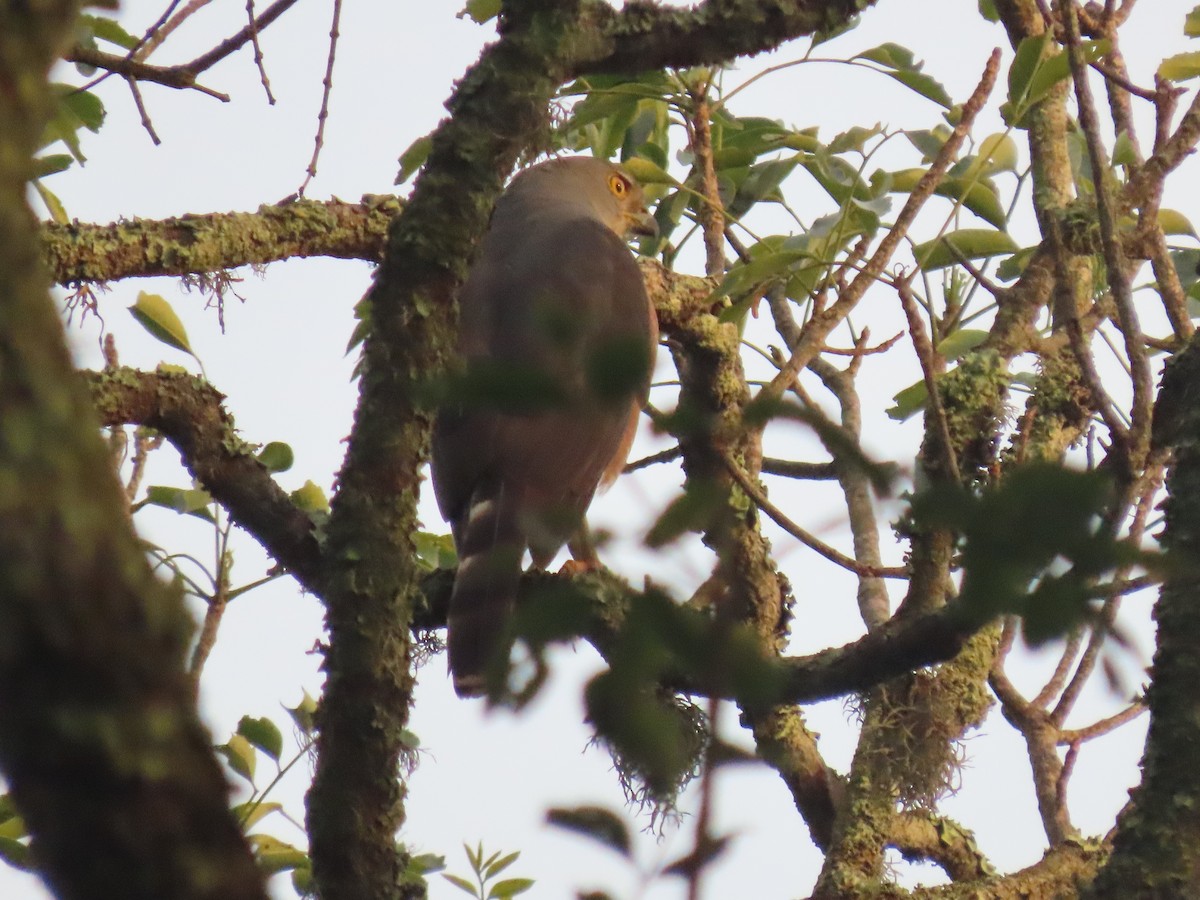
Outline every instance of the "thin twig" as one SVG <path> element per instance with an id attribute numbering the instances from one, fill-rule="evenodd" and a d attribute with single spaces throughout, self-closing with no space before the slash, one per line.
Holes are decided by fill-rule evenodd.
<path id="1" fill-rule="evenodd" d="M 167 22 L 181 0 L 171 0 L 166 9 L 162 12 L 157 20 L 146 29 L 143 35 L 127 53 L 126 59 L 133 60 L 140 58 L 138 54 L 147 43 L 153 39 L 160 28 Z M 100 75 L 94 78 L 78 89 L 81 92 L 90 91 L 115 73 L 111 71 L 105 71 Z"/>
<path id="2" fill-rule="evenodd" d="M 896 289 L 908 321 L 910 338 L 921 366 L 928 397 L 929 408 L 942 449 L 945 472 L 953 484 L 962 484 L 953 440 L 936 380 L 937 370 L 945 364 L 939 359 L 918 312 L 917 305 L 912 295 L 908 278 L 896 279 Z"/>
<path id="3" fill-rule="evenodd" d="M 67 61 L 86 64 L 141 81 L 151 82 L 175 89 L 193 89 L 226 102 L 230 100 L 229 95 L 197 84 L 196 77 L 249 42 L 252 36 L 251 26 L 246 26 L 237 33 L 188 63 L 166 67 L 151 65 L 129 57 L 112 54 L 77 45 L 69 50 L 64 57 Z M 298 0 L 277 0 L 252 22 L 255 34 L 264 29 L 295 4 Z"/>
<path id="4" fill-rule="evenodd" d="M 125 80 L 130 90 L 143 127 L 147 132 L 155 146 L 161 145 L 161 141 L 154 128 L 141 95 L 137 80 L 129 76 L 125 76 Z"/>
<path id="5" fill-rule="evenodd" d="M 722 457 L 723 464 L 741 488 L 759 508 L 781 528 L 828 560 L 858 575 L 875 577 L 904 579 L 909 576 L 905 567 L 889 567 L 865 566 L 837 550 L 798 525 L 779 509 L 752 483 L 747 475 L 730 459 Z"/>
<path id="6" fill-rule="evenodd" d="M 1031 705 L 1047 709 L 1062 690 L 1083 645 L 1083 630 L 1076 630 L 1070 636 L 1063 650 L 1055 670 L 1050 678 L 1035 697 L 1030 701 Z"/>
<path id="7" fill-rule="evenodd" d="M 1076 745 L 1109 733 L 1135 719 L 1148 710 L 1144 702 L 1139 699 L 1118 713 L 1080 729 L 1065 729 L 1060 732 L 1059 745 Z"/>
<path id="8" fill-rule="evenodd" d="M 761 473 L 803 480 L 836 480 L 839 476 L 834 462 L 819 463 L 787 460 L 775 458 L 764 457 L 762 461 Z"/>
<path id="9" fill-rule="evenodd" d="M 913 223 L 917 214 L 942 180 L 994 86 L 1000 63 L 1000 51 L 996 49 L 989 58 L 980 82 L 968 100 L 963 104 L 961 117 L 931 165 L 910 194 L 896 221 L 867 262 L 831 307 L 809 320 L 795 346 L 791 347 L 791 357 L 772 380 L 759 394 L 760 399 L 777 399 L 823 347 L 827 336 L 854 308 L 870 286 L 876 282 Z"/>
<path id="10" fill-rule="evenodd" d="M 838 348 L 827 346 L 822 348 L 821 353 L 842 356 L 848 356 L 860 359 L 865 356 L 885 353 L 905 335 L 902 331 L 874 346 L 864 346 L 849 348 Z"/>
<path id="11" fill-rule="evenodd" d="M 258 30 L 254 14 L 254 0 L 247 0 L 246 7 L 248 26 L 251 30 L 250 38 L 254 53 L 254 61 L 260 75 L 260 81 L 264 89 L 269 105 L 276 105 L 276 100 L 271 89 L 269 79 L 265 69 L 264 58 L 259 41 Z"/>
<path id="12" fill-rule="evenodd" d="M 706 274 L 710 276 L 723 274 L 726 264 L 723 243 L 726 221 L 720 199 L 713 155 L 710 119 L 711 114 L 708 96 L 711 89 L 711 79 L 707 78 L 702 86 L 689 89 L 691 104 L 688 128 L 694 161 L 693 171 L 699 178 L 699 194 L 704 198 L 697 211 L 698 218 L 701 225 L 706 255 Z"/>
<path id="13" fill-rule="evenodd" d="M 1059 5 L 1078 106 L 1079 122 L 1085 138 L 1093 173 L 1098 221 L 1108 280 L 1115 300 L 1126 352 L 1132 371 L 1133 400 L 1127 450 L 1129 471 L 1134 473 L 1141 467 L 1149 447 L 1154 388 L 1151 370 L 1133 298 L 1129 270 L 1116 229 L 1117 210 L 1110 191 L 1108 159 L 1101 140 L 1098 121 L 1080 49 L 1077 12 L 1074 0 L 1060 0 Z"/>
<path id="14" fill-rule="evenodd" d="M 129 59 L 141 62 L 147 58 L 176 30 L 189 18 L 200 9 L 208 5 L 213 0 L 192 0 L 176 13 L 172 15 L 171 11 L 178 4 L 176 0 L 160 18 L 159 23 L 150 30 L 144 40 L 130 53 Z"/>
<path id="15" fill-rule="evenodd" d="M 624 475 L 652 465 L 670 462 L 682 456 L 682 448 L 677 445 L 662 451 L 658 452 L 626 464 L 622 471 Z"/>
<path id="16" fill-rule="evenodd" d="M 313 154 L 306 170 L 306 177 L 296 193 L 303 198 L 306 187 L 316 175 L 318 159 L 323 146 L 325 125 L 328 115 L 337 44 L 340 36 L 339 28 L 341 9 L 341 0 L 334 0 L 329 49 L 325 74 L 323 80 L 323 89 L 321 105 L 318 115 L 318 126 L 314 142 Z"/>
<path id="17" fill-rule="evenodd" d="M 1121 89 L 1142 99 L 1154 101 L 1156 97 L 1155 92 L 1138 86 L 1129 79 L 1127 71 L 1122 68 L 1112 67 L 1111 62 L 1107 65 L 1100 61 L 1094 61 L 1089 64 L 1110 82 Z"/>

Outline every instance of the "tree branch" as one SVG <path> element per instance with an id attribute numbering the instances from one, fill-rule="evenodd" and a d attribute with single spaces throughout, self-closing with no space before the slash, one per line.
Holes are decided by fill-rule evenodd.
<path id="1" fill-rule="evenodd" d="M 104 427 L 134 424 L 150 427 L 162 433 L 178 450 L 187 469 L 228 512 L 233 520 L 250 534 L 308 590 L 317 589 L 322 560 L 310 517 L 294 504 L 255 457 L 252 447 L 241 439 L 228 412 L 223 408 L 223 395 L 201 379 L 183 373 L 143 372 L 126 368 L 84 373 L 92 392 L 92 400 Z"/>
<path id="2" fill-rule="evenodd" d="M 376 262 L 381 258 L 387 227 L 393 215 L 401 208 L 397 197 L 366 197 L 362 203 L 302 200 L 289 204 L 260 207 L 255 213 L 217 213 L 156 220 L 131 220 L 102 225 L 78 223 L 64 225 L 45 223 L 43 227 L 44 254 L 57 284 L 96 283 L 135 277 L 200 274 L 248 265 L 259 265 L 296 257 L 328 257 Z"/>
<path id="3" fill-rule="evenodd" d="M 682 9 L 645 2 L 628 4 L 619 14 L 606 4 L 594 1 L 587 4 L 587 15 L 603 34 L 604 42 L 595 54 L 578 59 L 569 71 L 572 76 L 589 73 L 626 73 L 666 67 L 681 68 L 724 62 L 772 49 L 793 38 L 830 30 L 846 22 L 876 0 L 707 0 L 691 8 Z"/>
<path id="4" fill-rule="evenodd" d="M 939 865 L 954 882 L 976 881 L 995 874 L 995 870 L 977 846 L 973 833 L 953 820 L 925 813 L 906 811 L 894 818 L 887 842 L 910 862 L 930 861 Z"/>
<path id="5" fill-rule="evenodd" d="M 66 0 L 31 3 L 0 0 L 0 204 L 0 632 L 5 636 L 0 651 L 0 768 L 31 834 L 38 870 L 57 897 L 85 900 L 118 894 L 130 900 L 265 900 L 263 877 L 227 804 L 228 786 L 196 711 L 183 661 L 192 626 L 177 590 L 154 576 L 127 520 L 127 505 L 81 381 L 75 375 L 36 240 L 37 224 L 26 202 L 31 162 L 53 107 L 45 75 L 78 16 L 78 4 Z"/>
<path id="6" fill-rule="evenodd" d="M 197 77 L 215 64 L 238 50 L 295 4 L 296 0 L 277 0 L 270 7 L 235 34 L 207 52 L 187 63 L 166 67 L 148 64 L 134 58 L 133 53 L 123 56 L 77 45 L 71 48 L 64 56 L 65 60 L 90 66 L 140 81 L 152 82 L 175 89 L 195 89 L 226 102 L 230 99 L 228 95 L 196 84 Z"/>
<path id="7" fill-rule="evenodd" d="M 1118 895 L 1126 885 L 1137 884 L 1145 895 L 1185 895 L 1200 879 L 1200 695 L 1195 689 L 1200 680 L 1200 658 L 1194 650 L 1200 641 L 1200 583 L 1193 566 L 1184 565 L 1170 571 L 1154 608 L 1158 643 L 1153 662 L 1154 677 L 1145 695 L 1151 721 L 1142 763 L 1143 781 L 1119 819 L 1111 858 L 1085 896 L 1103 898 Z M 1191 560 L 1200 555 L 1200 405 L 1200 345 L 1194 337 L 1187 348 L 1167 363 L 1155 412 L 1154 441 L 1157 448 L 1174 448 L 1174 460 L 1167 477 L 1166 524 L 1160 541 L 1165 551 L 1179 560 Z"/>

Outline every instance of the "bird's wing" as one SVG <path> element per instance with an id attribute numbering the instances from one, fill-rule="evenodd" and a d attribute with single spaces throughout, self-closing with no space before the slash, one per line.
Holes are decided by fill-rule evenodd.
<path id="1" fill-rule="evenodd" d="M 639 270 L 623 242 L 597 222 L 579 220 L 534 222 L 521 234 L 490 233 L 461 297 L 460 346 L 469 363 L 533 371 L 549 378 L 562 389 L 563 403 L 534 411 L 513 412 L 468 405 L 442 410 L 435 428 L 433 449 L 435 490 L 442 513 L 452 523 L 461 565 L 451 598 L 448 645 L 456 689 L 462 695 L 482 693 L 487 667 L 508 641 L 503 628 L 514 600 L 523 552 L 531 547 L 536 559 L 547 561 L 578 527 L 601 478 L 618 453 L 627 452 L 626 432 L 631 412 L 640 406 L 648 380 L 653 344 L 649 307 Z M 603 370 L 624 364 L 637 370 L 624 381 Z"/>

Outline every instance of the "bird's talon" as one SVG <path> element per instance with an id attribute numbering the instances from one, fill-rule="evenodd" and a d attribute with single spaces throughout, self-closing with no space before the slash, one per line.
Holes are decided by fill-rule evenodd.
<path id="1" fill-rule="evenodd" d="M 559 570 L 558 574 L 564 576 L 571 577 L 596 571 L 600 569 L 601 565 L 598 560 L 584 560 L 568 559 Z"/>

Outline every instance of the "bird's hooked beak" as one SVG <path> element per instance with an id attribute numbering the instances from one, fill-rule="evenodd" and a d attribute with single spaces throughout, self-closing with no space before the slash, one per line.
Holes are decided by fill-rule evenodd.
<path id="1" fill-rule="evenodd" d="M 653 216 L 646 208 L 642 208 L 626 215 L 627 234 L 634 234 L 644 237 L 657 238 L 660 232 L 657 222 Z"/>

